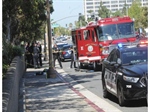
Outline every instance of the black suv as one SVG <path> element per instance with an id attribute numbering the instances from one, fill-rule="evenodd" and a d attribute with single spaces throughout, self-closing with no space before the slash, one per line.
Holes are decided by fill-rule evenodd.
<path id="1" fill-rule="evenodd" d="M 118 98 L 119 104 L 121 106 L 125 105 L 125 104 L 127 100 L 131 100 L 147 98 L 147 93 L 148 69 L 148 47 L 146 46 L 141 47 L 139 46 L 134 47 L 132 46 L 128 46 L 124 47 L 118 48 L 113 49 L 109 55 L 106 59 L 104 59 L 102 66 L 102 79 L 103 93 L 103 97 L 105 98 L 109 97 L 110 93 L 114 95 Z"/>

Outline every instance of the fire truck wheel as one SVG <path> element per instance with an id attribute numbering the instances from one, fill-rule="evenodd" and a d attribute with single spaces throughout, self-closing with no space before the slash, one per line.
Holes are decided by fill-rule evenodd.
<path id="1" fill-rule="evenodd" d="M 102 69 L 102 64 L 98 65 L 96 61 L 95 63 L 94 61 L 93 66 L 94 71 L 101 71 Z"/>
<path id="2" fill-rule="evenodd" d="M 94 62 L 93 65 L 94 72 L 95 71 L 97 70 L 97 62 Z"/>
<path id="3" fill-rule="evenodd" d="M 63 62 L 66 60 L 62 59 L 60 60 Z"/>
<path id="4" fill-rule="evenodd" d="M 79 63 L 79 68 L 81 69 L 85 68 L 84 67 L 82 63 Z"/>

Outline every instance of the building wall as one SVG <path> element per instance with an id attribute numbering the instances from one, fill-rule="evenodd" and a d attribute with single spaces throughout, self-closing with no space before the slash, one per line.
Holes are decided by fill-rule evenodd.
<path id="1" fill-rule="evenodd" d="M 87 12 L 91 10 L 92 10 L 97 17 L 98 15 L 98 11 L 100 6 L 100 2 L 102 1 L 104 6 L 108 7 L 106 8 L 108 9 L 112 11 L 112 12 L 116 12 L 117 10 L 121 10 L 123 7 L 125 3 L 129 6 L 127 7 L 130 7 L 132 3 L 133 0 L 84 0 L 84 13 L 86 21 L 88 17 L 89 16 L 91 15 Z M 141 0 L 142 7 L 143 6 L 148 6 L 148 0 Z"/>

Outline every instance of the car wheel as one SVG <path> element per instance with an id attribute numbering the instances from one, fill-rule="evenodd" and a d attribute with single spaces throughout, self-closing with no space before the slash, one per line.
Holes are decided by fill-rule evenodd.
<path id="1" fill-rule="evenodd" d="M 108 92 L 105 84 L 105 80 L 103 83 L 104 83 L 103 86 L 103 97 L 105 98 L 109 98 L 109 92 Z"/>
<path id="2" fill-rule="evenodd" d="M 123 89 L 120 83 L 118 83 L 118 91 L 117 95 L 118 93 L 118 98 L 119 104 L 120 106 L 124 106 L 125 105 L 125 101 L 123 91 Z"/>
<path id="3" fill-rule="evenodd" d="M 102 80 L 103 92 L 103 97 L 105 98 L 109 98 L 110 94 L 107 90 L 105 81 L 104 77 L 105 71 L 103 71 L 102 74 Z"/>
<path id="4" fill-rule="evenodd" d="M 148 106 L 148 92 L 146 96 L 146 102 Z"/>

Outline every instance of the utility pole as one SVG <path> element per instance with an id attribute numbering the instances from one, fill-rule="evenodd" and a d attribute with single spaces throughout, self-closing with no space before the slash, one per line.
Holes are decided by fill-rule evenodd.
<path id="1" fill-rule="evenodd" d="M 55 77 L 55 73 L 52 71 L 54 71 L 53 68 L 53 60 L 52 47 L 52 36 L 51 25 L 50 18 L 51 20 L 50 15 L 50 7 L 49 0 L 47 0 L 47 24 L 48 38 L 48 42 L 49 56 L 49 69 L 47 73 L 47 78 L 51 78 Z"/>

